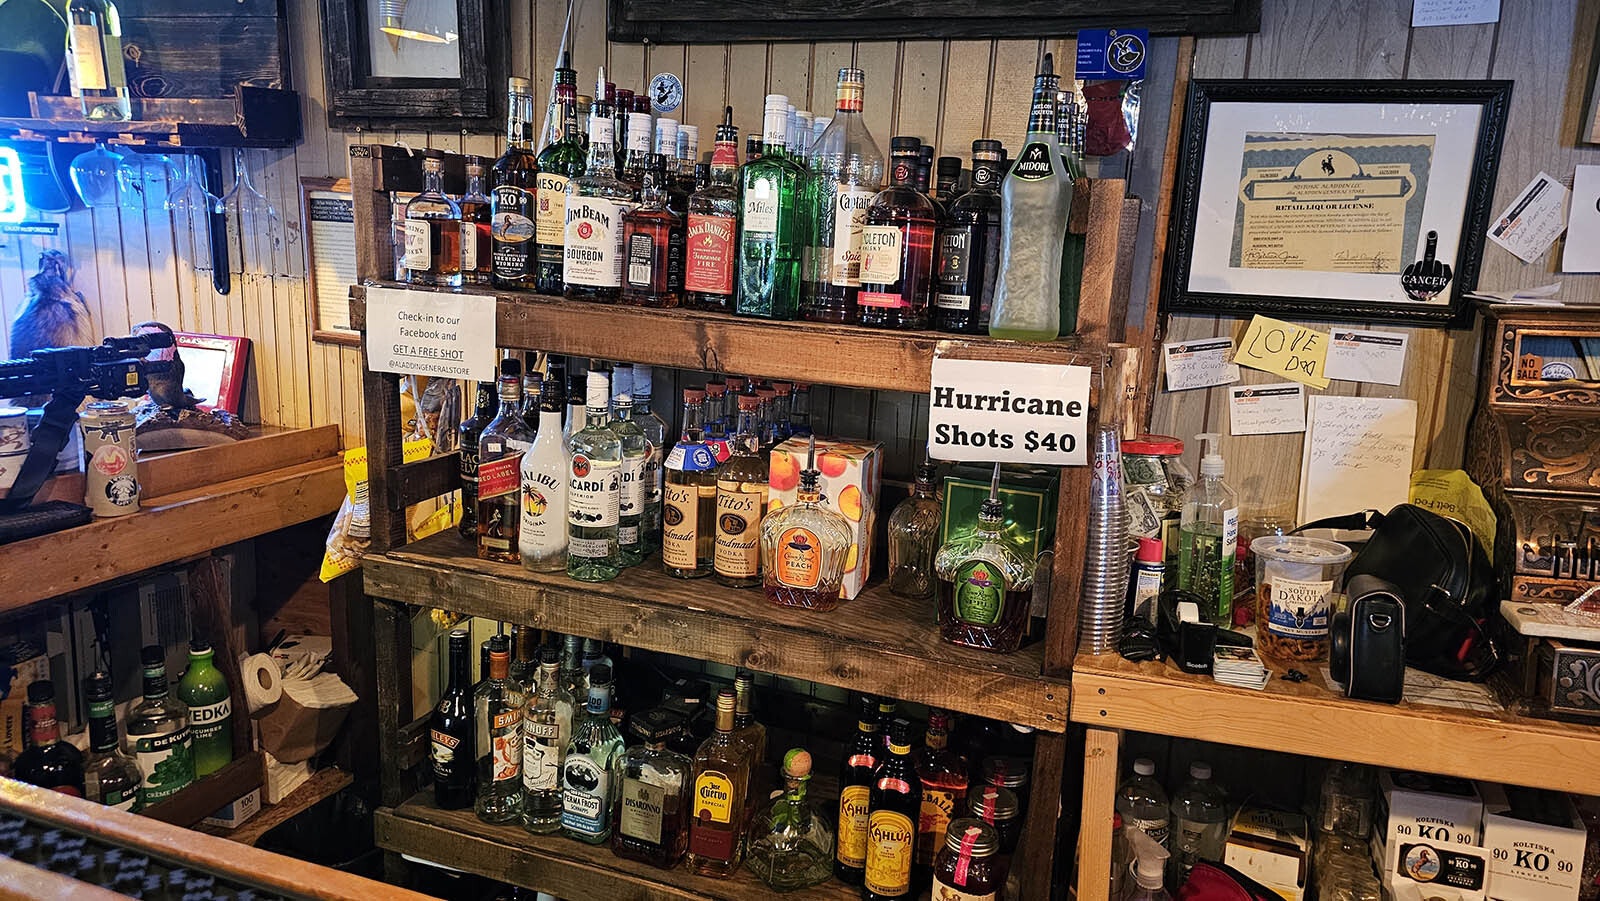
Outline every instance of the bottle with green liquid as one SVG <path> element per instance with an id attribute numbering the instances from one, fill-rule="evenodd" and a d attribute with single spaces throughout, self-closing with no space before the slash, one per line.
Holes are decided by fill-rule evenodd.
<path id="1" fill-rule="evenodd" d="M 188 707 L 191 729 L 195 778 L 203 777 L 217 771 L 231 762 L 233 753 L 231 696 L 225 676 L 214 664 L 214 651 L 207 641 L 198 637 L 190 642 L 189 665 L 181 677 L 177 689 L 178 699 Z"/>
<path id="2" fill-rule="evenodd" d="M 1221 627 L 1230 627 L 1232 621 L 1233 575 L 1238 533 L 1238 496 L 1224 481 L 1224 459 L 1215 449 L 1221 435 L 1215 433 L 1203 433 L 1196 436 L 1202 447 L 1201 476 L 1187 491 L 1181 513 L 1179 536 L 1179 587 L 1203 598 L 1202 616 Z"/>

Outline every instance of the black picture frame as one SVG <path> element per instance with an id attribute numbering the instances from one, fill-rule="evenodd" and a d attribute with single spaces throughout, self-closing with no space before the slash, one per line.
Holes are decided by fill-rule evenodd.
<path id="1" fill-rule="evenodd" d="M 506 74 L 510 51 L 505 4 L 496 0 L 456 0 L 460 78 L 397 78 L 372 75 L 367 15 L 369 5 L 380 0 L 320 0 L 324 30 L 324 63 L 327 82 L 326 108 L 330 127 L 390 127 L 418 130 L 461 130 L 468 133 L 495 133 L 504 127 Z"/>
<path id="2" fill-rule="evenodd" d="M 1214 313 L 1243 316 L 1259 313 L 1281 318 L 1381 322 L 1456 328 L 1470 326 L 1473 313 L 1465 296 L 1476 288 L 1494 196 L 1497 171 L 1513 83 L 1505 80 L 1192 80 L 1188 91 L 1170 221 L 1160 307 L 1166 313 Z M 1232 258 L 1219 263 L 1215 256 L 1219 222 L 1214 214 L 1200 222 L 1201 209 L 1217 210 L 1227 181 L 1240 196 L 1250 187 L 1249 170 L 1207 170 L 1208 139 L 1233 137 L 1259 104 L 1263 132 L 1286 141 L 1344 138 L 1379 141 L 1417 132 L 1415 120 L 1403 132 L 1393 123 L 1398 105 L 1410 105 L 1422 120 L 1430 107 L 1476 106 L 1481 111 L 1469 142 L 1447 148 L 1451 157 L 1464 156 L 1460 147 L 1471 146 L 1471 163 L 1461 171 L 1430 168 L 1423 185 L 1436 175 L 1445 183 L 1438 192 L 1439 208 L 1428 207 L 1429 214 L 1452 225 L 1450 179 L 1463 180 L 1457 243 L 1441 247 L 1438 254 L 1454 268 L 1447 291 L 1428 303 L 1403 296 L 1399 274 L 1280 269 L 1281 276 L 1260 276 L 1257 267 L 1234 267 Z M 1273 123 L 1317 121 L 1319 111 L 1329 120 L 1358 117 L 1355 111 L 1368 104 L 1389 118 L 1371 122 L 1370 129 L 1346 128 L 1335 134 L 1318 134 L 1316 129 L 1281 131 Z M 1296 290 L 1256 291 L 1191 287 L 1198 266 L 1212 282 L 1220 271 L 1293 286 Z M 1402 297 L 1346 296 L 1340 291 L 1325 293 L 1315 286 L 1351 275 Z M 1234 195 L 1228 208 L 1235 222 L 1245 221 L 1245 199 Z M 1229 229 L 1231 254 L 1239 253 L 1239 225 Z M 1407 231 L 1406 245 L 1421 247 L 1425 236 Z M 1224 123 L 1212 122 L 1218 104 L 1227 104 Z M 1432 141 L 1443 134 L 1427 135 L 1430 167 L 1434 164 Z M 1417 257 L 1401 256 L 1395 264 L 1402 269 Z M 1261 137 L 1245 126 L 1246 144 Z"/>

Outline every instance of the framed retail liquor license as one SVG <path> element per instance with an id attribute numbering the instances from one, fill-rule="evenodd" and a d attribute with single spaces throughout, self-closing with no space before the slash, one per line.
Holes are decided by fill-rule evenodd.
<path id="1" fill-rule="evenodd" d="M 1318 81 L 1196 80 L 1189 88 L 1161 304 L 1168 312 L 1266 313 L 1277 317 L 1466 325 L 1472 316 L 1465 297 L 1476 285 L 1511 90 L 1510 81 Z"/>

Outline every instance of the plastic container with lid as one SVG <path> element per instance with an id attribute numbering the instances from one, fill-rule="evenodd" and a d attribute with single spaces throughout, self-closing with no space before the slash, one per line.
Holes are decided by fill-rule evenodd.
<path id="1" fill-rule="evenodd" d="M 981 820 L 973 818 L 960 818 L 950 821 L 943 846 L 938 852 L 933 863 L 933 878 L 938 888 L 934 893 L 934 898 L 995 899 L 1004 881 L 1004 874 L 999 865 L 1000 840 L 997 830 Z"/>
<path id="2" fill-rule="evenodd" d="M 1349 547 L 1334 541 L 1291 535 L 1261 537 L 1254 541 L 1251 548 L 1257 562 L 1257 649 L 1265 656 L 1291 661 L 1317 661 L 1327 658 L 1331 621 L 1336 605 L 1336 595 L 1342 591 L 1344 571 L 1353 555 Z"/>
<path id="3" fill-rule="evenodd" d="M 1122 464 L 1130 514 L 1130 533 L 1137 536 L 1161 537 L 1163 520 L 1180 514 L 1183 494 L 1194 478 L 1181 461 L 1184 443 L 1178 438 L 1159 435 L 1143 435 L 1121 444 Z"/>

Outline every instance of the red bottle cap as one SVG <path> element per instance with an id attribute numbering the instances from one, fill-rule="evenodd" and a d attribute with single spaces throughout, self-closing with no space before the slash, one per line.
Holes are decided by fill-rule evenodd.
<path id="1" fill-rule="evenodd" d="M 1169 436 L 1146 434 L 1132 440 L 1124 441 L 1121 446 L 1121 450 L 1125 453 L 1145 455 L 1181 455 L 1185 447 L 1180 439 Z"/>
<path id="2" fill-rule="evenodd" d="M 1136 559 L 1138 562 L 1153 563 L 1160 563 L 1164 561 L 1164 549 L 1161 539 L 1149 537 L 1140 537 Z"/>

